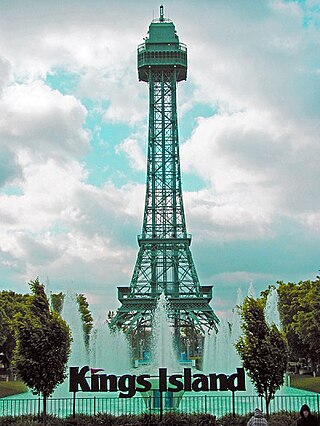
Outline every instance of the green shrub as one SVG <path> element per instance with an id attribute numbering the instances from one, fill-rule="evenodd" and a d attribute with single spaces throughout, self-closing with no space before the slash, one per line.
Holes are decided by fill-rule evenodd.
<path id="1" fill-rule="evenodd" d="M 26 416 L 16 417 L 9 416 L 7 417 L 0 417 L 0 426 L 8 426 L 12 425 L 19 426 L 41 426 L 43 425 L 43 421 L 36 416 L 28 415 L 24 415 Z M 63 424 L 63 420 L 60 419 L 53 416 L 47 416 L 47 420 L 46 425 L 49 426 L 60 426 Z"/>
<path id="2" fill-rule="evenodd" d="M 201 415 L 196 415 L 193 423 L 191 423 L 192 425 L 197 426 L 216 426 L 216 417 L 210 414 L 199 414 Z M 191 419 L 192 421 L 192 416 Z"/>
<path id="3" fill-rule="evenodd" d="M 117 426 L 140 426 L 145 424 L 147 423 L 142 423 L 143 421 L 143 416 L 139 415 L 124 415 L 117 417 L 114 419 L 114 423 L 112 423 L 112 425 Z"/>
<path id="4" fill-rule="evenodd" d="M 282 412 L 281 413 L 273 414 L 270 417 L 268 424 L 270 426 L 291 426 L 296 424 L 296 420 L 299 416 L 299 413 Z"/>
<path id="5" fill-rule="evenodd" d="M 230 415 L 223 416 L 223 417 L 218 419 L 217 422 L 217 426 L 246 426 L 250 416 L 239 416 L 233 417 L 232 414 L 228 414 Z"/>
<path id="6" fill-rule="evenodd" d="M 63 421 L 65 422 L 60 424 L 62 425 L 69 426 L 76 425 L 94 426 L 99 424 L 103 424 L 105 423 L 97 423 L 96 421 L 96 417 L 91 416 L 83 414 L 78 414 L 74 420 L 71 416 Z M 109 422 L 105 424 L 109 426 Z M 112 425 L 112 423 L 110 423 L 110 425 Z"/>
<path id="7" fill-rule="evenodd" d="M 107 414 L 99 414 L 95 416 L 84 415 L 77 415 L 75 419 L 71 417 L 64 419 L 60 419 L 54 416 L 47 416 L 46 426 L 70 426 L 74 425 L 81 426 L 175 426 L 246 426 L 251 415 L 231 417 L 233 415 L 227 415 L 215 420 L 215 416 L 208 414 L 165 413 L 161 421 L 158 415 L 149 416 L 148 414 L 134 415 L 128 415 L 114 416 Z M 5 417 L 0 417 L 0 426 L 42 426 L 43 422 L 36 416 L 28 416 L 14 417 L 9 416 Z M 292 426 L 296 424 L 296 420 L 299 416 L 299 413 L 281 412 L 276 414 L 271 414 L 268 424 L 270 426 Z"/>

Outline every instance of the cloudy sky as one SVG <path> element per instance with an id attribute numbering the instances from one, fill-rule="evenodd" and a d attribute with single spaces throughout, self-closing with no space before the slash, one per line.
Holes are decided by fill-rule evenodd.
<path id="1" fill-rule="evenodd" d="M 51 291 L 70 289 L 87 294 L 95 315 L 118 306 L 116 286 L 129 284 L 137 252 L 136 236 L 141 231 L 144 194 L 148 99 L 147 84 L 138 81 L 136 67 L 136 46 L 143 41 L 153 16 L 157 17 L 160 3 L 152 0 L 54 0 L 0 0 L 0 279 L 2 288 L 23 292 L 28 290 L 27 282 L 38 275 L 44 282 L 49 277 Z M 188 230 L 193 234 L 192 252 L 201 283 L 215 285 L 214 309 L 222 316 L 234 303 L 238 286 L 245 292 L 252 282 L 258 292 L 278 280 L 297 281 L 315 277 L 320 269 L 320 142 L 320 8 L 318 0 L 293 1 L 275 0 L 169 0 L 164 3 L 166 14 L 174 21 L 181 41 L 187 44 L 189 59 L 188 80 L 179 84 L 178 99 L 183 186 Z"/>

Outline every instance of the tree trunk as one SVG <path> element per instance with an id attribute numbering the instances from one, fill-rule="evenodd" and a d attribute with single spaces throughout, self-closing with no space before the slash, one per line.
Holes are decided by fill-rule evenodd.
<path id="1" fill-rule="evenodd" d="M 45 394 L 43 394 L 43 418 L 44 424 L 46 424 L 47 410 L 47 395 Z"/>
<path id="2" fill-rule="evenodd" d="M 269 418 L 269 406 L 270 400 L 268 396 L 268 392 L 266 390 L 265 394 L 266 410 L 266 416 L 268 420 Z"/>
<path id="3" fill-rule="evenodd" d="M 311 369 L 312 373 L 316 370 L 315 365 L 315 361 L 314 357 L 311 357 L 310 359 L 311 365 Z"/>

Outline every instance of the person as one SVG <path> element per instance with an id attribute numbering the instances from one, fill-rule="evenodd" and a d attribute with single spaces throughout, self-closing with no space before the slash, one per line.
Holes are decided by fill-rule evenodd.
<path id="1" fill-rule="evenodd" d="M 264 418 L 263 413 L 259 408 L 256 408 L 254 412 L 254 414 L 250 419 L 247 424 L 247 426 L 268 426 L 268 423 L 266 419 Z"/>
<path id="2" fill-rule="evenodd" d="M 311 414 L 310 409 L 308 405 L 305 404 L 301 406 L 300 413 L 300 417 L 297 422 L 297 426 L 309 425 L 312 426 L 317 426 L 317 420 L 315 416 Z"/>

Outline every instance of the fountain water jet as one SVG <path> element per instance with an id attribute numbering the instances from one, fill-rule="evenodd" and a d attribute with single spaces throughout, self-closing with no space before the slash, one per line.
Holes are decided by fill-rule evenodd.
<path id="1" fill-rule="evenodd" d="M 254 298 L 256 297 L 255 293 L 255 289 L 252 280 L 249 284 L 247 295 L 249 297 Z"/>
<path id="2" fill-rule="evenodd" d="M 265 309 L 265 318 L 268 325 L 271 326 L 273 323 L 280 331 L 281 327 L 281 324 L 279 312 L 278 307 L 278 293 L 276 288 L 272 287 L 267 297 Z"/>
<path id="3" fill-rule="evenodd" d="M 164 294 L 161 294 L 154 313 L 152 332 L 152 354 L 151 369 L 155 371 L 162 367 L 167 368 L 169 372 L 175 372 L 181 369 L 177 361 L 177 357 L 174 349 L 173 340 L 173 332 L 170 326 L 167 312 L 168 304 Z"/>
<path id="4" fill-rule="evenodd" d="M 88 355 L 88 351 L 85 344 L 85 339 L 82 320 L 79 310 L 79 306 L 77 301 L 77 297 L 75 293 L 66 293 L 64 299 L 61 316 L 67 323 L 70 329 L 72 337 L 71 352 L 67 367 L 67 374 L 69 370 L 69 367 L 74 366 L 86 365 L 89 359 Z M 68 383 L 68 378 L 62 384 L 58 386 L 54 393 L 54 397 L 62 397 L 69 396 Z"/>
<path id="5" fill-rule="evenodd" d="M 97 368 L 102 368 L 114 374 L 122 374 L 129 371 L 131 364 L 131 360 L 128 342 L 124 334 L 120 331 L 112 332 L 106 322 L 99 321 L 96 325 L 92 333 L 92 336 L 90 342 L 90 364 Z"/>
<path id="6" fill-rule="evenodd" d="M 88 356 L 88 351 L 85 344 L 85 339 L 82 320 L 79 310 L 79 306 L 76 294 L 66 293 L 64 298 L 63 307 L 61 315 L 64 320 L 66 321 L 70 328 L 72 336 L 71 354 L 69 359 L 68 366 L 73 366 L 83 365 L 89 361 Z"/>

